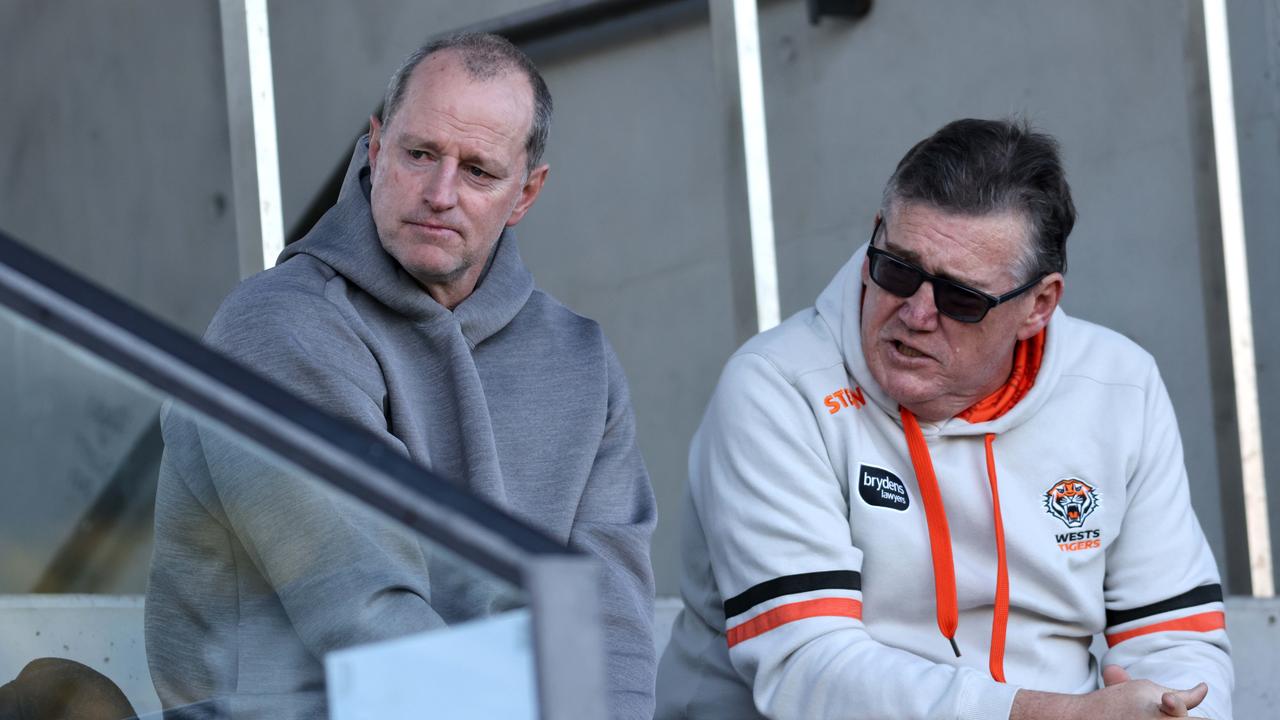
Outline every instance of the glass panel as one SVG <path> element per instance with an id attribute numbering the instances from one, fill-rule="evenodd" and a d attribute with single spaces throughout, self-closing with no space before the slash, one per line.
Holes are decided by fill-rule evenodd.
<path id="1" fill-rule="evenodd" d="M 0 696 L 0 709 L 11 702 L 91 702 L 101 711 L 126 702 L 130 714 L 154 713 L 164 706 L 188 706 L 187 716 L 318 717 L 326 705 L 325 658 L 331 652 L 377 642 L 384 645 L 339 655 L 349 678 L 368 662 L 420 670 L 443 663 L 461 668 L 503 658 L 505 672 L 467 676 L 494 697 L 508 697 L 533 717 L 533 659 L 524 592 L 396 523 L 234 432 L 5 308 L 0 310 L 0 635 Z M 339 697 L 348 717 L 362 717 L 358 694 Z M 483 624 L 445 627 L 505 612 Z M 418 702 L 405 715 L 422 712 Z"/>

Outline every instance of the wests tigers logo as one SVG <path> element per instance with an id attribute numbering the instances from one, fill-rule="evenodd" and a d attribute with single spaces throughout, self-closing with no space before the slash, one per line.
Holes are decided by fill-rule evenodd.
<path id="1" fill-rule="evenodd" d="M 1044 502 L 1047 512 L 1051 515 L 1063 521 L 1068 528 L 1080 528 L 1099 505 L 1100 495 L 1091 485 L 1077 478 L 1067 478 L 1059 481 L 1046 492 Z"/>

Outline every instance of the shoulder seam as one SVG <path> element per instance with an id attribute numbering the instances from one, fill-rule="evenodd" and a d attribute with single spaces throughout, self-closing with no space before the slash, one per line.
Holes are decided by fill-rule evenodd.
<path id="1" fill-rule="evenodd" d="M 830 364 L 806 369 L 794 374 L 787 373 L 769 356 L 753 350 L 740 350 L 731 357 L 755 356 L 763 360 L 781 377 L 790 385 L 794 387 L 802 377 L 812 373 L 830 369 L 836 367 L 843 366 L 843 358 Z"/>

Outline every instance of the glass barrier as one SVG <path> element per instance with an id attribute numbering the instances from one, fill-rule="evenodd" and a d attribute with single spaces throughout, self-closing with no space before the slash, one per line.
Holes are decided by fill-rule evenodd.
<path id="1" fill-rule="evenodd" d="M 383 439 L 320 411 L 0 234 L 0 616 L 0 714 L 21 706 L 30 716 L 157 717 L 177 717 L 407 717 L 604 718 L 603 657 L 595 560 L 568 550 L 547 536 L 411 462 Z"/>
<path id="2" fill-rule="evenodd" d="M 0 509 L 0 613 L 0 679 L 11 691 L 58 702 L 79 693 L 99 704 L 109 701 L 80 691 L 94 682 L 133 716 L 184 705 L 200 716 L 317 717 L 333 699 L 341 717 L 372 717 L 350 701 L 388 696 L 371 691 L 397 667 L 409 667 L 415 682 L 391 684 L 441 701 L 465 679 L 467 703 L 446 713 L 449 717 L 533 717 L 535 704 L 530 626 L 524 591 L 424 538 L 230 429 L 41 327 L 0 307 L 0 467 L 5 500 Z M 503 613 L 478 628 L 460 626 L 443 633 L 459 637 L 392 641 Z M 339 649 L 338 682 L 326 689 L 324 659 Z M 459 665 L 474 669 L 463 676 L 446 670 Z M 484 700 L 502 702 L 475 716 Z M 499 662 L 504 672 L 476 673 Z"/>

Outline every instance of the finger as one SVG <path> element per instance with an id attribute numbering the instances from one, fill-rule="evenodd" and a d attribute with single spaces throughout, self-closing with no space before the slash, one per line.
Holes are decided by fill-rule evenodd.
<path id="1" fill-rule="evenodd" d="M 1202 682 L 1189 690 L 1181 691 L 1170 691 L 1163 694 L 1161 700 L 1161 710 L 1165 715 L 1173 717 L 1187 717 L 1189 709 L 1199 705 L 1208 694 L 1208 686 Z"/>
<path id="2" fill-rule="evenodd" d="M 1187 717 L 1187 707 L 1180 695 L 1178 691 L 1170 691 L 1162 694 L 1160 706 L 1160 710 L 1165 716 L 1172 717 Z"/>
<path id="3" fill-rule="evenodd" d="M 1131 678 L 1125 669 L 1117 665 L 1108 665 L 1103 668 L 1102 676 L 1105 688 L 1129 681 Z"/>
<path id="4" fill-rule="evenodd" d="M 1203 681 L 1190 690 L 1184 691 L 1175 691 L 1182 701 L 1185 706 L 1188 710 L 1196 707 L 1204 700 L 1208 693 L 1208 686 Z"/>

